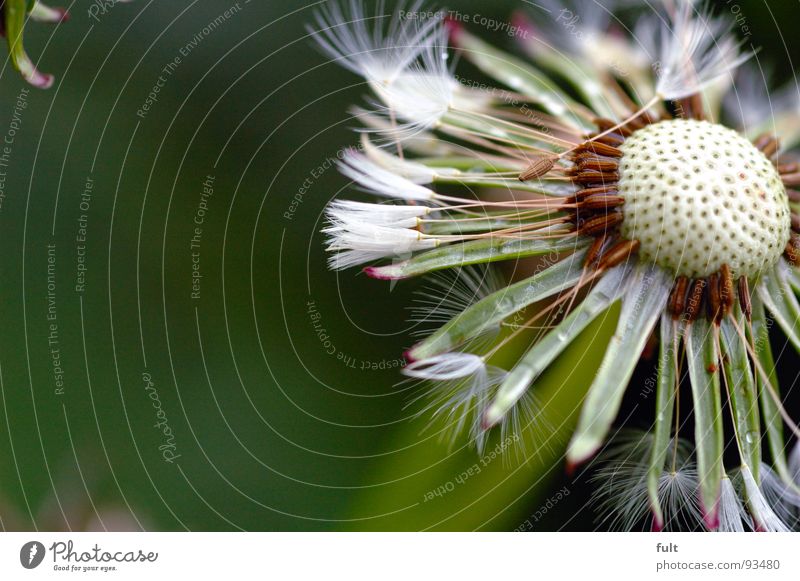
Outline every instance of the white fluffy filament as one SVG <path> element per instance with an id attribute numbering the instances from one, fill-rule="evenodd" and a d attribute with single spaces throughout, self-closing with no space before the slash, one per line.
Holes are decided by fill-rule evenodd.
<path id="1" fill-rule="evenodd" d="M 474 354 L 453 352 L 435 356 L 430 358 L 410 363 L 404 368 L 403 373 L 408 376 L 417 379 L 439 381 L 447 381 L 459 379 L 471 376 L 480 372 L 485 372 L 486 364 L 482 358 Z"/>
<path id="2" fill-rule="evenodd" d="M 333 226 L 345 228 L 349 225 L 364 223 L 379 226 L 398 228 L 414 228 L 418 226 L 420 218 L 430 212 L 430 208 L 423 206 L 418 206 L 366 203 L 347 200 L 334 200 L 328 207 L 326 211 L 329 221 Z"/>
<path id="3" fill-rule="evenodd" d="M 351 149 L 345 153 L 343 158 L 339 165 L 340 172 L 370 193 L 388 198 L 418 201 L 431 201 L 436 194 L 430 189 L 415 183 L 379 165 L 355 149 Z"/>
<path id="4" fill-rule="evenodd" d="M 389 83 L 409 67 L 430 45 L 430 36 L 435 33 L 440 24 L 436 19 L 429 19 L 423 22 L 418 19 L 405 19 L 399 15 L 404 12 L 410 14 L 418 13 L 423 1 L 418 0 L 403 11 L 402 6 L 389 18 L 388 27 L 382 21 L 386 19 L 383 1 L 377 2 L 376 16 L 367 16 L 364 3 L 359 0 L 351 0 L 345 9 L 337 2 L 328 2 L 324 8 L 316 13 L 317 29 L 309 28 L 319 46 L 334 61 L 370 82 Z"/>
<path id="5" fill-rule="evenodd" d="M 671 30 L 662 27 L 660 48 L 659 77 L 656 87 L 657 96 L 667 100 L 678 100 L 701 92 L 711 84 L 732 71 L 750 57 L 750 53 L 742 54 L 740 50 L 741 45 L 729 30 L 726 21 L 711 16 L 707 10 L 697 12 L 691 1 L 682 0 L 674 15 Z"/>
<path id="6" fill-rule="evenodd" d="M 722 479 L 718 513 L 719 519 L 718 532 L 745 532 L 745 523 L 751 526 L 749 517 L 740 498 L 737 494 L 731 481 L 727 476 Z"/>
<path id="7" fill-rule="evenodd" d="M 434 248 L 439 244 L 439 240 L 426 238 L 416 230 L 375 225 L 362 222 L 350 222 L 346 223 L 335 223 L 322 231 L 328 236 L 328 243 L 327 250 L 335 252 L 330 258 L 329 266 L 334 269 L 342 269 L 383 258 L 406 255 L 416 251 Z"/>
<path id="8" fill-rule="evenodd" d="M 447 64 L 447 31 L 440 16 L 422 17 L 421 1 L 415 1 L 406 11 L 400 6 L 390 19 L 388 27 L 371 21 L 383 18 L 383 1 L 378 4 L 376 18 L 367 17 L 362 2 L 352 0 L 345 11 L 335 2 L 329 3 L 326 8 L 317 14 L 318 30 L 312 32 L 323 51 L 342 66 L 363 77 L 381 102 L 374 103 L 377 110 L 393 120 L 397 118 L 405 122 L 405 126 L 395 129 L 395 136 L 409 136 L 434 125 L 449 108 L 458 84 Z"/>
<path id="9" fill-rule="evenodd" d="M 754 525 L 757 530 L 768 532 L 788 532 L 788 528 L 784 522 L 778 517 L 769 504 L 757 483 L 749 467 L 744 464 L 741 469 L 741 475 L 744 486 L 744 492 L 746 496 L 749 509 L 754 521 Z"/>

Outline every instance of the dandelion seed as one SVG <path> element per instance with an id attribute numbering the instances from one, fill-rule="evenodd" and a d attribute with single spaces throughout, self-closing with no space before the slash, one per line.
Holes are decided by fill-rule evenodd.
<path id="1" fill-rule="evenodd" d="M 401 199 L 411 201 L 430 201 L 435 197 L 435 193 L 431 190 L 373 162 L 365 155 L 354 150 L 349 150 L 344 156 L 339 165 L 341 173 L 352 180 L 367 191 L 372 194 L 395 199 Z"/>
<path id="2" fill-rule="evenodd" d="M 434 420 L 444 421 L 443 436 L 449 436 L 452 445 L 458 436 L 467 431 L 470 438 L 480 452 L 483 448 L 487 433 L 480 427 L 480 413 L 493 391 L 505 376 L 505 371 L 496 367 L 487 365 L 481 357 L 469 354 L 460 353 L 443 355 L 423 361 L 413 362 L 404 369 L 404 374 L 415 379 L 435 382 L 432 390 L 422 386 L 421 392 L 413 402 L 420 401 L 426 402 L 418 414 L 428 415 Z"/>
<path id="3" fill-rule="evenodd" d="M 381 114 L 393 122 L 391 130 L 395 139 L 405 140 L 436 125 L 451 108 L 477 110 L 490 99 L 477 97 L 478 93 L 460 85 L 450 70 L 447 49 L 448 32 L 441 17 L 407 19 L 401 15 L 418 13 L 421 3 L 417 1 L 404 11 L 402 4 L 389 18 L 388 26 L 384 25 L 383 3 L 378 4 L 378 16 L 367 16 L 364 5 L 357 0 L 352 0 L 345 11 L 333 2 L 317 14 L 317 29 L 309 28 L 321 49 L 337 63 L 364 78 L 375 96 L 370 103 L 375 113 Z M 404 123 L 399 126 L 394 124 L 398 120 Z"/>
<path id="4" fill-rule="evenodd" d="M 380 167 L 419 185 L 432 184 L 437 178 L 449 176 L 458 176 L 461 172 L 455 168 L 437 167 L 433 168 L 409 159 L 401 159 L 372 143 L 367 135 L 363 135 L 361 141 L 364 153 L 370 161 Z M 359 159 L 351 159 L 354 165 L 359 165 Z M 404 147 L 408 147 L 408 142 L 404 142 Z M 362 160 L 361 165 L 365 164 Z"/>
<path id="5" fill-rule="evenodd" d="M 344 223 L 337 222 L 322 231 L 328 236 L 327 250 L 337 252 L 331 259 L 331 266 L 336 269 L 345 268 L 383 258 L 408 254 L 415 251 L 435 248 L 438 244 L 438 240 L 424 238 L 418 231 L 401 227 L 397 228 L 353 221 Z"/>
<path id="6" fill-rule="evenodd" d="M 719 520 L 719 525 L 718 530 L 721 532 L 742 532 L 751 527 L 750 520 L 745 508 L 730 479 L 726 475 L 722 480 L 720 499 Z"/>
<path id="7" fill-rule="evenodd" d="M 485 368 L 485 361 L 480 357 L 466 353 L 448 353 L 423 360 L 411 362 L 403 369 L 406 375 L 419 379 L 435 381 L 445 381 L 464 378 L 482 372 Z"/>
<path id="8" fill-rule="evenodd" d="M 445 324 L 475 304 L 502 288 L 502 278 L 495 269 L 466 266 L 456 270 L 454 277 L 452 271 L 433 273 L 429 278 L 429 284 L 416 292 L 415 304 L 409 308 L 411 314 L 409 321 L 421 327 L 414 334 L 419 337 L 427 336 L 440 325 Z M 489 333 L 499 331 L 499 325 L 486 326 L 484 333 Z M 477 345 L 474 341 L 481 338 L 477 336 L 471 345 Z"/>
<path id="9" fill-rule="evenodd" d="M 745 465 L 741 469 L 740 473 L 744 486 L 744 493 L 747 499 L 747 503 L 755 525 L 756 529 L 767 532 L 788 532 L 788 527 L 776 514 L 765 498 L 752 473 L 749 467 Z"/>
<path id="10" fill-rule="evenodd" d="M 316 14 L 317 28 L 309 26 L 309 31 L 324 52 L 339 64 L 370 81 L 379 84 L 389 84 L 407 70 L 424 52 L 429 51 L 434 44 L 432 35 L 436 34 L 440 24 L 432 18 L 423 23 L 388 17 L 383 12 L 383 1 L 378 4 L 377 15 L 369 16 L 362 1 L 352 0 L 343 6 L 335 2 L 328 3 Z M 398 9 L 398 13 L 405 12 L 413 14 L 419 11 L 423 3 L 417 0 L 404 11 L 402 4 Z"/>
<path id="11" fill-rule="evenodd" d="M 413 206 L 382 204 L 363 203 L 346 200 L 336 200 L 328 207 L 327 214 L 332 225 L 331 229 L 344 229 L 351 225 L 365 223 L 377 226 L 412 229 L 418 226 L 421 217 L 429 214 L 430 208 L 423 206 Z"/>
<path id="12" fill-rule="evenodd" d="M 761 481 L 761 489 L 765 499 L 776 515 L 790 530 L 800 531 L 800 489 L 795 482 L 784 482 L 769 465 L 762 463 L 759 470 Z"/>
<path id="13" fill-rule="evenodd" d="M 652 452 L 654 441 L 651 435 L 637 432 L 630 432 L 622 434 L 599 459 L 601 466 L 591 478 L 596 487 L 591 500 L 599 515 L 599 522 L 612 530 L 648 529 L 653 527 L 648 489 L 648 460 Z M 657 497 L 663 509 L 664 521 L 660 527 L 665 530 L 696 529 L 702 520 L 701 512 L 697 499 L 698 476 L 696 466 L 690 456 L 688 443 L 672 441 L 670 445 L 670 452 L 674 457 L 674 464 L 660 473 L 657 480 Z"/>
<path id="14" fill-rule="evenodd" d="M 748 59 L 751 55 L 739 53 L 741 44 L 728 31 L 731 25 L 723 19 L 712 17 L 708 11 L 698 10 L 691 2 L 685 1 L 680 2 L 673 20 L 671 30 L 662 29 L 660 56 L 660 76 L 656 85 L 656 91 L 663 99 L 678 100 L 701 92 L 711 84 L 731 72 Z"/>

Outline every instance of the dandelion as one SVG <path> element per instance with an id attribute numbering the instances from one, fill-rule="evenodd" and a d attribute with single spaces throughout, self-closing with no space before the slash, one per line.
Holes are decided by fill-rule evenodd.
<path id="1" fill-rule="evenodd" d="M 436 18 L 372 17 L 354 0 L 345 11 L 331 6 L 318 18 L 316 34 L 324 53 L 364 78 L 373 96 L 356 114 L 365 124 L 360 151 L 351 150 L 340 165 L 344 176 L 385 203 L 332 202 L 325 231 L 333 269 L 392 258 L 391 264 L 367 264 L 365 274 L 376 279 L 398 280 L 452 270 L 467 282 L 440 290 L 425 297 L 436 305 L 429 320 L 441 326 L 407 350 L 407 376 L 428 382 L 427 413 L 448 417 L 457 431 L 466 428 L 479 445 L 496 425 L 506 431 L 539 417 L 534 405 L 538 378 L 591 323 L 620 304 L 616 333 L 604 349 L 604 359 L 588 391 L 566 453 L 568 469 L 590 460 L 607 445 L 627 386 L 651 336 L 659 343 L 653 430 L 624 445 L 598 472 L 598 505 L 606 527 L 630 529 L 785 530 L 797 526 L 799 451 L 787 459 L 785 433 L 800 433 L 780 394 L 768 338 L 772 319 L 798 351 L 800 345 L 800 177 L 800 166 L 791 155 L 800 135 L 796 99 L 787 97 L 756 107 L 757 93 L 747 88 L 738 102 L 723 95 L 736 92 L 736 73 L 749 60 L 724 19 L 690 0 L 663 3 L 656 14 L 640 14 L 628 27 L 648 38 L 627 38 L 613 27 L 611 13 L 588 15 L 591 42 L 554 45 L 538 30 L 555 26 L 553 13 L 540 25 L 539 15 L 517 16 L 526 59 L 501 52 L 458 25 Z M 468 266 L 496 269 L 501 262 L 539 259 L 534 273 L 478 292 Z M 500 87 L 478 88 L 454 76 L 449 44 Z M 624 2 L 626 14 L 637 15 L 636 2 Z M 747 108 L 746 115 L 731 114 L 732 105 Z M 691 414 L 691 433 L 680 421 Z M 476 291 L 464 301 L 464 288 Z"/>

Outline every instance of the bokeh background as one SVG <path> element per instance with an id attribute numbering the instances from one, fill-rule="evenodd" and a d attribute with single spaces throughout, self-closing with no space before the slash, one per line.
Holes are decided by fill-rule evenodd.
<path id="1" fill-rule="evenodd" d="M 587 473 L 566 477 L 560 459 L 578 399 L 592 377 L 613 320 L 595 326 L 544 378 L 539 389 L 552 405 L 554 421 L 545 445 L 520 462 L 514 455 L 481 457 L 461 441 L 450 448 L 409 406 L 409 387 L 398 384 L 401 353 L 411 342 L 406 318 L 418 283 L 387 285 L 351 272 L 327 272 L 319 231 L 323 206 L 347 184 L 330 163 L 342 147 L 356 142 L 347 108 L 365 93 L 358 79 L 332 65 L 311 45 L 305 25 L 312 21 L 315 4 L 292 0 L 137 0 L 132 3 L 73 3 L 71 20 L 57 27 L 28 26 L 25 45 L 43 69 L 58 76 L 49 92 L 28 88 L 5 61 L 0 77 L 0 134 L 9 139 L 0 209 L 0 527 L 5 530 L 513 530 L 590 530 L 597 526 L 587 502 Z M 800 45 L 794 26 L 800 6 L 797 1 L 736 0 L 717 7 L 742 18 L 779 84 L 791 80 Z M 517 0 L 450 1 L 447 7 L 501 21 L 518 8 L 537 15 L 537 6 Z M 478 28 L 476 32 L 505 47 L 514 43 L 507 35 Z"/>

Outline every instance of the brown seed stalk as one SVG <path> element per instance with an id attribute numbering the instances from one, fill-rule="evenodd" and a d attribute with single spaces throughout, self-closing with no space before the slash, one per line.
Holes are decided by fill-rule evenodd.
<path id="1" fill-rule="evenodd" d="M 606 172 L 591 170 L 584 171 L 580 171 L 573 176 L 573 181 L 585 185 L 610 184 L 614 184 L 618 182 L 620 177 L 618 172 Z"/>
<path id="2" fill-rule="evenodd" d="M 585 197 L 581 203 L 581 208 L 585 210 L 610 210 L 622 206 L 625 202 L 625 198 L 621 196 L 598 194 Z"/>
<path id="3" fill-rule="evenodd" d="M 596 138 L 591 142 L 593 146 L 600 144 L 610 146 L 616 149 L 623 144 L 625 140 L 624 136 L 617 133 L 612 133 Z"/>
<path id="4" fill-rule="evenodd" d="M 779 140 L 774 135 L 768 134 L 763 134 L 757 138 L 754 142 L 755 147 L 764 153 L 765 157 L 772 158 L 779 149 L 780 145 Z"/>
<path id="5" fill-rule="evenodd" d="M 743 276 L 738 280 L 738 295 L 739 301 L 742 311 L 748 322 L 752 320 L 752 305 L 749 284 L 747 278 Z"/>
<path id="6" fill-rule="evenodd" d="M 607 214 L 588 219 L 579 226 L 579 233 L 586 236 L 593 236 L 607 233 L 613 229 L 623 221 L 623 217 L 621 213 L 617 212 L 611 212 Z"/>
<path id="7" fill-rule="evenodd" d="M 609 184 L 609 185 L 594 187 L 588 187 L 578 191 L 575 196 L 577 200 L 581 200 L 587 197 L 599 194 L 605 194 L 616 195 L 618 191 L 616 184 Z"/>
<path id="8" fill-rule="evenodd" d="M 722 317 L 726 316 L 730 313 L 735 301 L 734 279 L 730 268 L 727 264 L 723 264 L 720 270 L 720 295 L 722 306 Z"/>
<path id="9" fill-rule="evenodd" d="M 706 279 L 697 279 L 692 282 L 689 292 L 685 309 L 685 315 L 688 322 L 693 322 L 699 317 L 703 304 L 707 283 Z"/>
<path id="10" fill-rule="evenodd" d="M 689 119 L 703 120 L 705 117 L 705 111 L 702 96 L 700 93 L 696 93 L 679 101 L 679 115 L 684 118 Z"/>
<path id="11" fill-rule="evenodd" d="M 529 166 L 519 175 L 519 180 L 523 182 L 541 177 L 554 168 L 557 158 L 552 156 L 540 156 L 533 159 Z"/>
<path id="12" fill-rule="evenodd" d="M 794 172 L 796 173 L 782 174 L 781 177 L 785 186 L 790 187 L 795 187 L 800 186 L 800 172 Z"/>
<path id="13" fill-rule="evenodd" d="M 689 279 L 684 276 L 677 277 L 677 279 L 673 287 L 669 300 L 669 309 L 672 314 L 674 319 L 680 318 L 684 313 L 686 307 L 687 293 L 690 283 Z"/>
<path id="14" fill-rule="evenodd" d="M 623 156 L 623 152 L 613 145 L 607 144 L 599 140 L 584 143 L 575 151 L 579 153 L 586 152 L 592 154 L 618 159 Z"/>
<path id="15" fill-rule="evenodd" d="M 592 170 L 602 172 L 613 172 L 617 171 L 619 167 L 619 163 L 615 160 L 597 156 L 592 157 L 586 157 L 577 161 L 577 166 L 580 171 Z"/>
<path id="16" fill-rule="evenodd" d="M 597 237 L 593 241 L 587 252 L 584 262 L 584 268 L 588 268 L 597 261 L 604 246 L 609 237 L 606 233 Z"/>
<path id="17" fill-rule="evenodd" d="M 788 261 L 794 266 L 800 266 L 800 234 L 792 232 L 790 239 L 785 249 L 785 255 Z"/>
<path id="18" fill-rule="evenodd" d="M 598 265 L 598 270 L 607 270 L 620 264 L 626 260 L 639 249 L 640 243 L 638 240 L 621 240 L 606 251 L 600 259 Z"/>
<path id="19" fill-rule="evenodd" d="M 717 324 L 721 323 L 722 304 L 720 286 L 720 275 L 717 273 L 713 273 L 708 278 L 707 299 L 708 316 L 709 320 Z"/>

